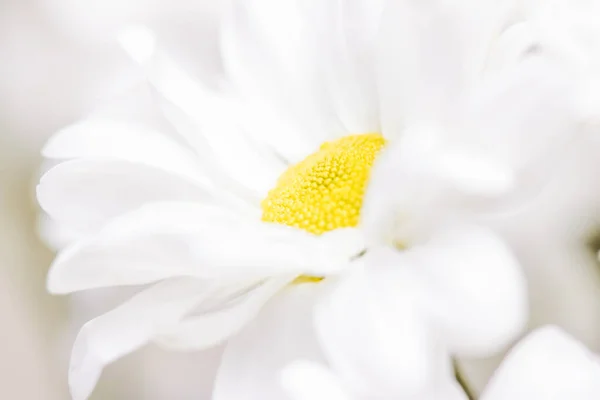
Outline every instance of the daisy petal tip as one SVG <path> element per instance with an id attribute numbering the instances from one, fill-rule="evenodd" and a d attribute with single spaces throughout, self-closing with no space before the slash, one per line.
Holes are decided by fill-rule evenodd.
<path id="1" fill-rule="evenodd" d="M 65 277 L 65 261 L 68 250 L 64 250 L 60 253 L 59 253 L 49 268 L 46 279 L 46 288 L 49 293 L 55 295 L 61 295 L 68 294 L 74 291 L 68 281 L 68 275 Z"/>
<path id="2" fill-rule="evenodd" d="M 40 208 L 52 218 L 54 213 L 51 212 L 55 197 L 53 187 L 51 183 L 55 168 L 60 167 L 60 164 L 56 166 L 49 169 L 49 170 L 42 174 L 35 188 L 35 194 L 37 202 Z"/>
<path id="3" fill-rule="evenodd" d="M 102 372 L 104 363 L 91 352 L 87 345 L 85 338 L 82 338 L 80 333 L 73 348 L 69 371 L 69 384 L 71 395 L 73 400 L 87 400 L 95 388 Z"/>
<path id="4" fill-rule="evenodd" d="M 145 64 L 153 55 L 156 47 L 156 38 L 153 32 L 148 28 L 144 26 L 130 26 L 121 32 L 118 36 L 118 40 L 121 46 L 134 61 L 141 65 Z"/>
<path id="5" fill-rule="evenodd" d="M 55 137 L 61 133 L 59 132 L 50 137 L 44 144 L 40 152 L 43 158 L 52 158 L 52 155 L 56 146 L 55 144 L 56 140 Z"/>
<path id="6" fill-rule="evenodd" d="M 46 289 L 50 295 L 60 295 L 68 293 L 62 288 L 61 289 L 60 280 L 56 278 L 54 274 L 49 273 L 46 280 Z"/>
<path id="7" fill-rule="evenodd" d="M 533 331 L 524 339 L 520 343 L 522 348 L 543 350 L 545 347 L 548 351 L 558 346 L 556 345 L 562 343 L 565 344 L 569 344 L 573 343 L 573 340 L 564 330 L 557 326 L 553 325 L 547 325 L 542 327 L 538 328 Z"/>
<path id="8" fill-rule="evenodd" d="M 77 122 L 67 126 L 54 133 L 44 144 L 40 152 L 41 156 L 47 159 L 57 159 L 64 158 L 57 155 L 64 152 L 65 148 L 69 148 L 70 144 L 67 140 L 70 139 L 69 134 L 73 132 L 74 128 L 80 127 L 81 122 Z"/>
<path id="9" fill-rule="evenodd" d="M 53 274 L 52 269 L 48 274 L 46 281 L 46 289 L 50 295 L 64 295 L 68 294 L 72 292 L 64 283 L 60 274 L 54 273 Z"/>

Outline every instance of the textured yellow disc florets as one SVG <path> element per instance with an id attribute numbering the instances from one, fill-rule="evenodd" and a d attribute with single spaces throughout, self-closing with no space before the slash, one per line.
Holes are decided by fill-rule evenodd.
<path id="1" fill-rule="evenodd" d="M 296 227 L 318 235 L 335 229 L 357 226 L 364 195 L 371 168 L 379 152 L 386 142 L 381 134 L 358 134 L 344 137 L 335 141 L 324 143 L 318 151 L 287 170 L 279 179 L 275 188 L 270 191 L 262 203 L 263 215 L 261 220 Z"/>

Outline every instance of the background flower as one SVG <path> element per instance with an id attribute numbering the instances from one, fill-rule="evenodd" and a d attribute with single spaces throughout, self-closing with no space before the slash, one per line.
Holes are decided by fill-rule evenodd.
<path id="1" fill-rule="evenodd" d="M 597 102 L 593 101 L 596 91 L 598 50 L 598 27 L 593 21 L 598 14 L 597 2 L 551 2 L 523 2 L 511 10 L 510 24 L 497 39 L 496 47 L 486 58 L 486 69 L 478 75 L 493 77 L 499 68 L 504 68 L 528 55 L 537 55 L 538 59 L 549 61 L 557 68 L 570 76 L 563 88 L 570 87 L 569 94 L 549 94 L 527 111 L 523 103 L 514 109 L 527 117 L 508 118 L 511 106 L 517 101 L 498 102 L 493 110 L 500 119 L 490 118 L 491 114 L 478 121 L 489 126 L 479 130 L 491 135 L 479 143 L 484 158 L 507 151 L 504 155 L 517 162 L 512 165 L 518 169 L 524 166 L 517 159 L 529 149 L 534 151 L 520 161 L 532 162 L 534 152 L 543 157 L 521 170 L 521 177 L 539 177 L 521 187 L 521 200 L 526 199 L 519 207 L 509 201 L 505 205 L 489 203 L 475 219 L 497 229 L 515 250 L 527 273 L 532 307 L 531 328 L 548 323 L 556 323 L 566 327 L 593 349 L 598 349 L 600 302 L 599 292 L 600 272 L 597 259 L 600 188 L 596 175 L 599 166 L 598 115 Z M 507 135 L 508 121 L 535 122 L 520 134 L 508 140 L 505 148 L 485 147 L 485 140 L 493 140 L 494 135 Z M 498 361 L 491 359 L 489 363 L 464 361 L 464 369 L 480 389 Z M 392 174 L 390 180 L 382 185 L 393 187 L 395 181 L 399 197 L 403 192 L 418 193 L 418 182 L 398 182 L 399 177 Z M 551 148 L 548 134 L 569 119 L 572 131 L 563 129 L 563 146 Z M 566 120 L 551 111 L 536 115 L 542 102 L 550 109 L 570 110 Z M 455 91 L 451 83 L 458 82 L 463 69 L 456 69 L 455 76 L 446 86 Z M 459 42 L 466 46 L 479 40 L 468 37 Z M 465 204 L 486 205 L 486 199 L 472 202 L 473 198 Z M 400 145 L 396 156 L 390 155 L 389 160 L 400 160 L 401 149 Z M 424 219 L 439 217 L 423 212 Z M 445 53 L 431 49 L 426 55 Z M 399 59 L 400 65 L 395 70 L 408 68 Z M 530 168 L 537 165 L 538 172 L 532 174 Z M 436 70 L 432 67 L 421 69 L 426 72 Z M 506 99 L 511 98 L 509 90 L 505 90 Z M 478 168 L 470 168 L 476 175 L 480 172 Z M 450 104 L 452 110 L 457 109 L 455 102 Z M 484 13 L 491 9 L 483 7 L 480 11 Z M 410 24 L 399 24 L 401 30 Z M 549 88 L 557 82 L 551 79 Z M 464 209 L 457 213 L 465 217 Z M 424 132 L 432 131 L 430 124 Z M 416 138 L 424 131 L 417 130 Z M 406 123 L 400 118 L 395 123 Z M 424 30 L 434 30 L 426 25 Z M 438 94 L 443 99 L 446 93 Z M 435 88 L 428 89 L 435 94 Z"/>
<path id="2" fill-rule="evenodd" d="M 545 326 L 534 331 L 524 338 L 510 351 L 496 371 L 481 396 L 480 400 L 502 400 L 525 399 L 550 400 L 566 398 L 576 400 L 591 400 L 600 397 L 600 359 L 567 333 L 553 326 Z M 334 373 L 323 366 L 306 360 L 299 360 L 285 367 L 281 374 L 282 383 L 294 400 L 352 400 L 352 396 Z M 454 399 L 467 399 L 466 395 L 457 387 L 452 387 L 438 397 L 433 397 L 445 400 Z"/>

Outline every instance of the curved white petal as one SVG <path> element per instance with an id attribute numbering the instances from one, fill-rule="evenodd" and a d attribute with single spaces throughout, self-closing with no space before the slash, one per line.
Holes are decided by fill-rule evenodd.
<path id="1" fill-rule="evenodd" d="M 429 310 L 441 336 L 451 352 L 471 356 L 486 356 L 501 350 L 522 331 L 527 321 L 528 311 L 527 289 L 525 277 L 518 263 L 506 245 L 489 230 L 472 226 L 456 225 L 441 229 L 429 242 L 410 251 L 407 256 L 429 287 Z"/>
<path id="2" fill-rule="evenodd" d="M 36 230 L 38 235 L 49 248 L 54 251 L 57 251 L 65 247 L 76 240 L 84 237 L 85 233 L 66 228 L 52 219 L 45 213 L 39 213 L 36 223 Z"/>
<path id="3" fill-rule="evenodd" d="M 412 126 L 403 133 L 402 137 L 390 142 L 379 157 L 373 168 L 361 212 L 361 227 L 373 242 L 400 242 L 405 246 L 410 246 L 429 236 L 433 229 L 455 214 L 470 213 L 478 210 L 472 205 L 488 204 L 490 200 L 511 192 L 515 183 L 514 171 L 509 166 L 490 158 L 478 151 L 458 146 L 448 140 L 448 130 L 433 122 Z"/>
<path id="4" fill-rule="evenodd" d="M 249 219 L 221 208 L 186 202 L 151 203 L 116 219 L 95 235 L 74 244 L 61 252 L 54 262 L 48 276 L 48 289 L 55 294 L 106 286 L 140 284 L 176 276 L 191 276 L 204 279 L 237 281 L 242 280 L 260 280 L 274 275 L 307 274 L 322 276 L 339 272 L 349 260 L 364 248 L 357 230 L 344 230 L 331 235 L 315 236 L 298 229 L 280 225 L 263 223 L 259 220 Z"/>
<path id="5" fill-rule="evenodd" d="M 561 168 L 565 153 L 583 136 L 584 132 L 579 122 L 572 75 L 541 59 L 531 59 L 488 79 L 485 83 L 479 85 L 465 105 L 462 117 L 463 121 L 456 126 L 451 140 L 454 147 L 465 149 L 514 171 L 516 187 L 515 195 L 523 197 L 523 193 L 533 196 L 538 194 L 541 187 Z"/>
<path id="6" fill-rule="evenodd" d="M 512 24 L 504 30 L 500 36 L 496 40 L 486 62 L 486 69 L 484 75 L 490 75 L 511 67 L 515 65 L 529 54 L 540 50 L 539 45 L 539 39 L 533 31 L 529 21 L 521 21 Z"/>
<path id="7" fill-rule="evenodd" d="M 323 75 L 319 73 L 320 57 L 328 57 L 323 42 L 327 42 L 329 35 L 319 35 L 321 28 L 327 21 L 325 13 L 327 3 L 312 1 L 300 3 L 288 0 L 279 1 L 275 3 L 260 0 L 242 1 L 235 0 L 229 18 L 224 26 L 222 40 L 223 59 L 226 72 L 236 87 L 249 102 L 263 104 L 262 108 L 267 108 L 283 116 L 301 130 L 288 130 L 289 140 L 297 142 L 302 138 L 315 149 L 324 141 L 340 132 L 341 128 L 331 104 L 327 101 Z"/>
<path id="8" fill-rule="evenodd" d="M 41 206 L 54 220 L 70 229 L 86 231 L 97 229 L 114 217 L 135 209 L 147 203 L 158 201 L 196 201 L 201 202 L 214 201 L 219 193 L 202 182 L 147 165 L 115 160 L 73 160 L 62 163 L 48 171 L 41 179 L 37 188 L 37 197 Z"/>
<path id="9" fill-rule="evenodd" d="M 43 156 L 53 159 L 98 158 L 116 159 L 145 164 L 156 167 L 194 179 L 198 179 L 203 176 L 201 167 L 194 155 L 189 150 L 175 142 L 166 135 L 140 124 L 99 117 L 92 117 L 69 126 L 60 131 L 49 139 L 42 151 Z"/>
<path id="10" fill-rule="evenodd" d="M 205 285 L 190 279 L 166 281 L 143 291 L 119 307 L 87 323 L 80 331 L 73 347 L 69 375 L 69 383 L 74 400 L 84 400 L 91 394 L 104 367 L 121 357 L 145 345 L 163 330 L 175 324 L 199 302 L 207 293 Z"/>
<path id="11" fill-rule="evenodd" d="M 202 161 L 202 165 L 206 176 L 210 178 L 211 182 L 215 182 L 225 193 L 230 193 L 234 198 L 244 202 L 252 206 L 258 207 L 265 195 L 259 188 L 253 187 L 252 180 L 251 183 L 239 181 L 240 177 L 234 173 L 230 173 L 223 163 L 227 158 L 218 159 L 216 154 L 210 149 L 210 145 L 199 134 L 198 127 L 191 117 L 171 102 L 163 99 L 159 99 L 162 111 L 165 116 L 174 127 L 177 132 L 195 147 L 199 157 Z M 229 166 L 234 168 L 241 159 L 239 157 L 235 163 Z"/>
<path id="12" fill-rule="evenodd" d="M 600 8 L 597 2 L 588 0 L 578 1 L 552 0 L 548 1 L 531 1 L 525 2 L 525 19 L 531 30 L 539 42 L 537 51 L 554 60 L 562 63 L 580 74 L 579 78 L 583 78 L 590 73 L 595 74 L 600 61 L 600 44 L 597 20 L 600 15 Z"/>
<path id="13" fill-rule="evenodd" d="M 413 273 L 410 266 L 398 264 L 396 258 L 389 258 L 386 249 L 371 249 L 365 257 L 365 270 L 359 267 L 336 280 L 331 279 L 325 282 L 328 293 L 318 305 L 316 316 L 316 329 L 324 352 L 334 371 L 339 375 L 344 386 L 352 392 L 366 397 L 371 396 L 406 397 L 422 395 L 429 392 L 443 373 L 444 364 L 448 362 L 447 353 L 441 349 L 427 326 L 426 316 L 421 310 L 422 298 L 425 294 L 423 284 Z"/>
<path id="14" fill-rule="evenodd" d="M 382 126 L 385 135 L 398 135 L 407 124 L 433 119 L 445 122 L 452 119 L 459 101 L 481 75 L 492 41 L 508 21 L 515 1 L 492 1 L 462 0 L 450 2 L 439 0 L 422 2 L 410 0 L 387 1 L 379 39 L 377 58 L 378 87 L 381 98 Z"/>
<path id="15" fill-rule="evenodd" d="M 199 154 L 201 159 L 218 165 L 239 183 L 263 195 L 274 186 L 278 177 L 285 168 L 284 162 L 273 155 L 268 143 L 260 143 L 254 139 L 254 132 L 245 132 L 240 124 L 235 101 L 208 88 L 178 67 L 170 57 L 159 50 L 153 40 L 153 33 L 144 28 L 131 28 L 121 35 L 121 43 L 125 49 L 130 49 L 132 41 L 138 42 L 145 41 L 143 46 L 137 46 L 135 52 L 130 55 L 143 66 L 150 81 L 165 99 L 185 113 L 196 129 L 179 131 Z M 176 122 L 176 128 L 180 128 L 182 123 Z M 174 114 L 170 112 L 166 115 L 170 118 Z"/>
<path id="16" fill-rule="evenodd" d="M 322 357 L 313 331 L 312 316 L 314 303 L 318 297 L 319 285 L 309 284 L 302 284 L 288 287 L 271 301 L 254 321 L 230 341 L 223 355 L 221 367 L 218 373 L 213 396 L 213 400 L 283 400 L 288 399 L 279 379 L 282 368 L 298 358 L 321 361 Z"/>
<path id="17" fill-rule="evenodd" d="M 499 400 L 522 399 L 551 400 L 555 399 L 590 400 L 600 398 L 600 362 L 581 344 L 556 327 L 544 327 L 533 332 L 520 342 L 509 354 L 494 375 L 482 395 L 481 400 Z"/>
<path id="18" fill-rule="evenodd" d="M 399 140 L 390 143 L 375 164 L 361 214 L 363 227 L 369 237 L 385 239 L 385 235 L 396 235 L 395 240 L 410 242 L 453 214 L 480 215 L 517 206 L 537 195 L 548 181 L 563 165 L 563 160 L 581 137 L 583 131 L 579 128 L 573 104 L 574 99 L 565 75 L 553 67 L 531 59 L 503 75 L 496 76 L 478 86 L 453 123 L 437 119 L 409 126 Z"/>
<path id="19" fill-rule="evenodd" d="M 156 339 L 160 344 L 172 349 L 185 350 L 200 350 L 217 345 L 228 339 L 239 331 L 260 312 L 262 307 L 296 277 L 295 275 L 271 279 L 238 298 L 228 301 L 227 304 L 215 310 L 209 310 L 201 315 L 192 316 L 184 320 L 172 329 L 172 332 L 166 332 Z"/>
<path id="20" fill-rule="evenodd" d="M 282 369 L 282 384 L 290 396 L 294 400 L 351 400 L 352 398 L 344 389 L 334 374 L 324 366 L 317 363 L 308 361 L 303 359 L 296 361 Z"/>
<path id="21" fill-rule="evenodd" d="M 380 132 L 378 102 L 375 75 L 375 43 L 382 16 L 385 1 L 350 0 L 344 1 L 316 2 L 317 6 L 311 4 L 312 9 L 319 11 L 318 18 L 314 18 L 319 25 L 317 29 L 319 33 L 318 42 L 325 49 L 317 61 L 321 64 L 328 96 L 346 132 L 355 133 Z"/>
<path id="22" fill-rule="evenodd" d="M 235 1 L 223 34 L 223 49 L 226 71 L 243 97 L 249 104 L 248 114 L 265 116 L 257 120 L 272 124 L 266 130 L 257 123 L 253 130 L 257 136 L 270 143 L 290 162 L 296 162 L 315 150 L 324 141 L 340 135 L 373 132 L 379 132 L 378 107 L 374 75 L 373 47 L 384 2 L 359 0 L 322 2 L 318 1 L 298 2 L 286 0 L 274 4 L 260 0 Z M 252 125 L 254 121 L 245 118 L 244 123 Z"/>

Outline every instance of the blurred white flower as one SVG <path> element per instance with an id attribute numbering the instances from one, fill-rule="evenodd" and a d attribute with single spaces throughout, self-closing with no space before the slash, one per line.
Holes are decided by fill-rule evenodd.
<path id="1" fill-rule="evenodd" d="M 465 356 L 480 357 L 498 352 L 521 331 L 526 321 L 526 297 L 524 281 L 514 259 L 501 242 L 490 232 L 480 228 L 454 226 L 446 229 L 439 229 L 427 243 L 401 252 L 388 248 L 372 248 L 363 258 L 364 268 L 349 272 L 337 282 L 324 282 L 323 287 L 331 293 L 316 306 L 315 327 L 328 363 L 351 392 L 366 398 L 389 396 L 400 398 L 433 396 L 441 390 L 454 385 L 451 356 Z"/>
<path id="2" fill-rule="evenodd" d="M 386 84 L 380 84 L 383 130 L 402 131 L 401 138 L 390 145 L 380 158 L 371 187 L 385 187 L 391 195 L 372 201 L 367 197 L 364 212 L 375 225 L 367 230 L 394 232 L 395 237 L 413 236 L 412 226 L 433 227 L 448 214 L 493 214 L 521 206 L 522 202 L 536 196 L 560 165 L 556 160 L 583 137 L 578 106 L 578 85 L 573 82 L 574 72 L 546 55 L 531 51 L 531 46 L 519 46 L 516 56 L 506 50 L 517 15 L 513 2 L 400 2 L 387 8 L 382 29 L 383 37 L 392 38 L 385 50 L 388 55 L 380 66 L 379 77 L 387 77 Z M 439 181 L 435 186 L 425 186 L 420 183 L 425 176 Z M 390 213 L 402 212 L 400 220 L 389 218 Z M 406 173 L 408 161 L 413 164 L 410 174 Z M 432 208 L 442 213 L 431 213 Z"/>
<path id="3" fill-rule="evenodd" d="M 558 399 L 591 400 L 600 398 L 600 363 L 597 357 L 576 340 L 557 328 L 553 327 L 543 327 L 534 331 L 516 345 L 511 351 L 497 370 L 481 396 L 482 400 L 536 399 L 543 400 Z"/>
<path id="4" fill-rule="evenodd" d="M 516 200 L 546 172 L 547 158 L 570 141 L 575 122 L 568 74 L 554 64 L 527 52 L 499 70 L 486 70 L 487 55 L 497 50 L 503 27 L 510 22 L 511 7 L 490 2 L 439 2 L 389 1 L 380 27 L 384 2 L 312 3 L 239 1 L 223 31 L 223 52 L 228 82 L 213 82 L 213 88 L 198 83 L 158 49 L 153 34 L 143 29 L 131 29 L 121 36 L 123 46 L 145 71 L 170 126 L 97 115 L 64 129 L 48 142 L 43 155 L 59 164 L 44 175 L 37 190 L 40 204 L 55 222 L 83 236 L 59 254 L 49 275 L 49 290 L 57 294 L 101 287 L 153 284 L 110 312 L 85 324 L 74 345 L 70 381 L 74 398 L 86 398 L 93 389 L 104 366 L 152 341 L 180 349 L 204 349 L 229 339 L 214 393 L 216 399 L 282 398 L 282 389 L 272 375 L 290 360 L 300 356 L 328 362 L 356 393 L 420 394 L 453 384 L 450 355 L 481 356 L 498 351 L 519 333 L 526 320 L 525 284 L 513 256 L 492 232 L 459 221 L 445 211 L 459 203 L 468 211 L 478 211 L 485 202 L 506 197 Z M 362 211 L 360 230 L 357 226 L 371 166 L 388 141 Z M 398 228 L 392 238 L 382 234 L 390 224 Z M 409 248 L 402 252 L 388 246 L 393 243 Z"/>
<path id="5" fill-rule="evenodd" d="M 589 351 L 580 343 L 559 329 L 551 326 L 547 326 L 536 330 L 520 341 L 511 351 L 497 370 L 481 396 L 480 400 L 513 400 L 518 399 L 553 400 L 557 399 L 592 400 L 600 397 L 600 359 Z M 324 365 L 306 360 L 297 360 L 284 368 L 281 375 L 282 385 L 293 400 L 356 400 L 360 398 L 353 395 L 338 377 Z M 455 386 L 447 388 L 446 392 L 440 393 L 438 397 L 426 397 L 428 399 L 467 399 L 466 395 Z M 383 399 L 398 399 L 398 397 L 377 397 Z M 426 399 L 423 397 L 411 397 L 411 399 Z"/>
<path id="6" fill-rule="evenodd" d="M 600 182 L 595 175 L 600 165 L 596 100 L 597 48 L 597 1 L 519 2 L 491 39 L 485 42 L 485 36 L 469 29 L 475 26 L 494 27 L 483 17 L 469 24 L 451 12 L 442 13 L 431 23 L 422 23 L 399 4 L 397 14 L 386 12 L 397 45 L 420 50 L 386 65 L 396 74 L 398 85 L 385 87 L 394 97 L 388 102 L 399 111 L 391 122 L 405 128 L 403 137 L 388 147 L 375 166 L 370 186 L 386 188 L 390 196 L 373 201 L 367 196 L 362 212 L 366 232 L 384 232 L 400 238 L 415 237 L 415 228 L 422 229 L 424 238 L 445 218 L 469 219 L 496 229 L 511 246 L 526 271 L 532 306 L 531 327 L 552 323 L 566 327 L 589 346 L 600 350 L 600 266 L 595 256 L 598 249 L 597 235 L 600 224 Z M 506 191 L 456 191 L 454 186 L 422 186 L 422 175 L 430 174 L 425 163 L 421 173 L 406 174 L 404 142 L 424 137 L 423 131 L 440 140 L 415 157 L 433 160 L 428 167 L 444 161 L 436 152 L 439 148 L 469 150 L 492 165 L 503 166 L 493 183 Z M 448 168 L 447 175 L 474 180 L 485 169 L 475 163 L 466 164 L 459 174 L 449 175 L 457 169 Z M 470 382 L 485 382 L 487 372 L 479 364 L 466 367 Z M 484 2 L 473 5 L 471 15 L 477 11 L 494 15 L 494 9 Z M 407 103 L 418 111 L 406 116 L 398 102 Z M 477 48 L 483 48 L 481 58 L 461 56 L 477 54 Z M 562 6 L 550 13 L 555 2 Z M 410 79 L 417 73 L 425 79 Z M 488 185 L 489 177 L 478 180 Z M 510 2 L 496 2 L 508 7 Z M 465 189 L 476 187 L 462 184 Z"/>

